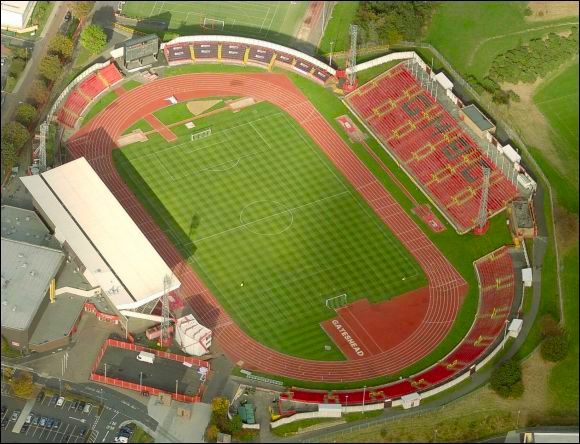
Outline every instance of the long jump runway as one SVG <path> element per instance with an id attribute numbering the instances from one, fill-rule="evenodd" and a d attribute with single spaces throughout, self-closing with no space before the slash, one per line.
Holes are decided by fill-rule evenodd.
<path id="1" fill-rule="evenodd" d="M 333 382 L 357 381 L 395 373 L 424 357 L 441 342 L 451 327 L 467 290 L 467 284 L 450 263 L 355 155 L 316 109 L 285 75 L 266 73 L 236 74 L 214 73 L 199 73 L 163 78 L 128 91 L 101 112 L 68 140 L 68 147 L 74 158 L 84 156 L 181 281 L 180 297 L 191 306 L 200 321 L 214 330 L 214 336 L 228 357 L 245 368 L 302 380 Z M 428 278 L 428 292 L 427 305 L 422 319 L 408 336 L 387 350 L 355 360 L 336 362 L 310 360 L 289 356 L 264 346 L 247 335 L 234 323 L 202 281 L 182 258 L 178 251 L 149 215 L 125 184 L 114 166 L 111 151 L 117 148 L 114 142 L 127 128 L 143 117 L 168 105 L 165 98 L 173 94 L 180 102 L 210 96 L 250 96 L 256 99 L 269 101 L 285 111 L 300 124 L 417 260 Z M 397 325 L 391 325 L 395 332 Z"/>

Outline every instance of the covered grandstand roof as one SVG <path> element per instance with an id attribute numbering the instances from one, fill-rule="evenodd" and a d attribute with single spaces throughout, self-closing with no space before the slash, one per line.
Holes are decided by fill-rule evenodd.
<path id="1" fill-rule="evenodd" d="M 491 122 L 489 120 L 475 105 L 469 105 L 461 109 L 461 110 L 481 131 L 485 131 L 495 127 L 495 125 Z"/>
<path id="2" fill-rule="evenodd" d="M 65 240 L 86 268 L 85 276 L 92 285 L 100 286 L 115 306 L 119 309 L 137 308 L 161 296 L 164 291 L 163 281 L 165 276 L 173 274 L 167 265 L 100 178 L 84 158 L 80 158 L 39 175 L 22 178 L 23 182 L 45 214 L 55 226 L 55 235 L 62 244 Z M 173 276 L 169 291 L 179 287 L 181 283 Z"/>

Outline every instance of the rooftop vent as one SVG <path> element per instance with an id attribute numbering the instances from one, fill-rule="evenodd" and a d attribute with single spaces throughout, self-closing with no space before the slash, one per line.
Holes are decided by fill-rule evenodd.
<path id="1" fill-rule="evenodd" d="M 26 216 L 25 220 L 28 221 L 30 221 L 31 220 L 30 216 Z"/>

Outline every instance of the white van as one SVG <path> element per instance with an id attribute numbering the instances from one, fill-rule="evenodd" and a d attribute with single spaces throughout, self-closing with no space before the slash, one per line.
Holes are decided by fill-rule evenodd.
<path id="1" fill-rule="evenodd" d="M 154 362 L 156 355 L 152 353 L 143 351 L 141 351 L 137 357 L 138 360 L 150 363 L 154 363 Z"/>

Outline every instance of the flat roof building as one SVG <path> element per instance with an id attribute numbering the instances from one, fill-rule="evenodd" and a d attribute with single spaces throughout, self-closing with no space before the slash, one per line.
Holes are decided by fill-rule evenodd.
<path id="1" fill-rule="evenodd" d="M 31 16 L 37 1 L 1 1 L 1 25 L 3 29 L 13 29 L 17 30 L 25 28 Z"/>

